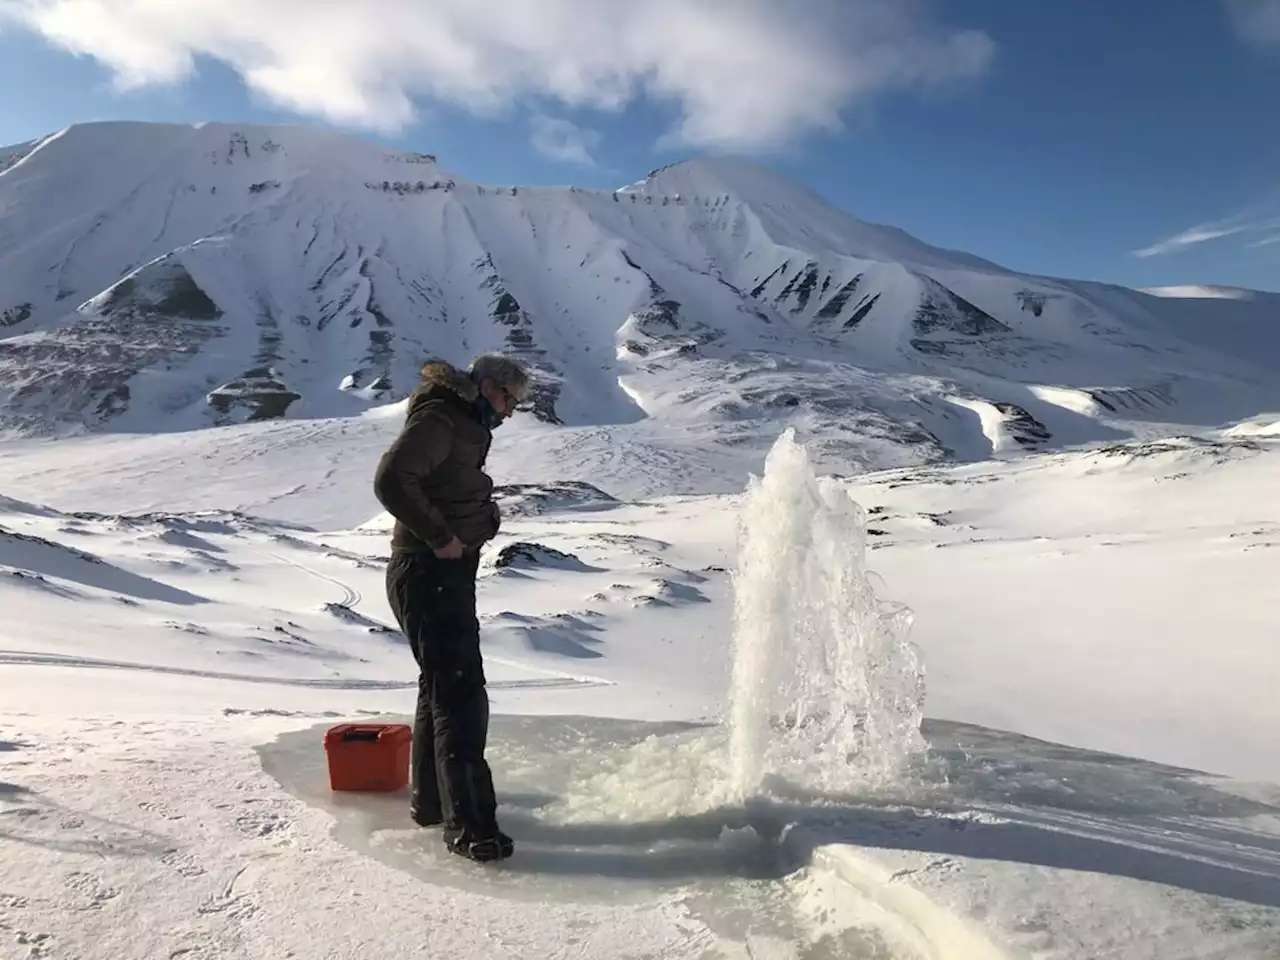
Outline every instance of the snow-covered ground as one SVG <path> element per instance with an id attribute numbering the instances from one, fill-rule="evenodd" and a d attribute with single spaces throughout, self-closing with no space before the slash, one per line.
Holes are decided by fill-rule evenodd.
<path id="1" fill-rule="evenodd" d="M 1273 417 L 1203 439 L 1152 441 L 977 464 L 907 468 L 846 481 L 866 515 L 866 579 L 847 519 L 826 510 L 783 444 L 775 468 L 784 493 L 736 488 L 697 448 L 620 443 L 610 428 L 567 430 L 519 422 L 498 432 L 492 468 L 503 489 L 504 532 L 485 556 L 479 593 L 494 714 L 490 753 L 516 858 L 492 869 L 446 857 L 436 834 L 408 823 L 405 798 L 332 794 L 326 786 L 322 731 L 350 719 L 408 720 L 414 697 L 412 658 L 390 622 L 381 579 L 389 530 L 369 492 L 373 462 L 397 420 L 370 417 L 252 424 L 191 433 L 12 441 L 0 451 L 0 957 L 126 957 L 1005 958 L 1092 960 L 1271 958 L 1280 955 L 1280 607 L 1280 521 L 1273 506 L 1280 445 Z M 827 654 L 831 672 L 801 685 L 819 722 L 861 663 L 869 697 L 908 687 L 912 650 L 924 667 L 923 744 L 893 781 L 864 781 L 833 754 L 789 768 L 770 750 L 745 781 L 728 718 L 740 644 L 769 656 L 735 675 L 774 682 Z M 734 640 L 735 602 L 761 594 L 814 615 Z M 869 625 L 866 587 L 911 609 L 910 646 L 850 629 Z M 723 495 L 645 497 L 644 479 L 697 472 Z M 797 566 L 850 588 L 822 604 L 822 583 L 789 576 Z M 868 746 L 886 756 L 915 742 L 896 730 Z M 825 563 L 806 559 L 796 531 L 807 532 Z"/>

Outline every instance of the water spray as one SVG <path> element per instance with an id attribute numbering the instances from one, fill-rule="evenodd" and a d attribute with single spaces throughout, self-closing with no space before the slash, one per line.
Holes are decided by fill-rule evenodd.
<path id="1" fill-rule="evenodd" d="M 795 786 L 824 793 L 862 792 L 897 781 L 908 761 L 926 750 L 921 731 L 924 673 L 917 649 L 908 639 L 912 616 L 907 608 L 878 598 L 865 565 L 867 535 L 864 511 L 837 480 L 817 477 L 805 451 L 788 429 L 769 452 L 762 477 L 752 477 L 743 505 L 739 531 L 739 558 L 734 580 L 734 655 L 729 702 L 728 788 L 737 799 L 747 799 L 759 790 L 766 777 L 777 777 Z"/>

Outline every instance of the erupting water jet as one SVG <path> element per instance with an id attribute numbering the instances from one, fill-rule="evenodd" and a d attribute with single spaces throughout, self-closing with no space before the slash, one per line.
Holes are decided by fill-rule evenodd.
<path id="1" fill-rule="evenodd" d="M 907 608 L 878 598 L 865 566 L 866 532 L 864 512 L 839 481 L 815 475 L 805 451 L 788 429 L 770 450 L 762 477 L 752 477 L 742 508 L 739 535 L 739 560 L 734 579 L 734 656 L 729 703 L 729 789 L 742 800 L 758 791 L 768 776 L 821 792 L 860 792 L 898 780 L 907 762 L 926 748 L 921 731 L 924 673 L 917 649 L 908 639 L 912 616 Z"/>

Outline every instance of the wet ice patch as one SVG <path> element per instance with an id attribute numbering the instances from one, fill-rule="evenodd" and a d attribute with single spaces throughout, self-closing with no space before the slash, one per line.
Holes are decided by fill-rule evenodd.
<path id="1" fill-rule="evenodd" d="M 258 747 L 264 768 L 291 794 L 330 814 L 338 841 L 431 884 L 537 904 L 590 903 L 638 904 L 673 896 L 720 937 L 729 957 L 771 941 L 778 957 L 1008 960 L 990 940 L 1031 952 L 1025 918 L 1039 915 L 1044 949 L 1072 956 L 1115 956 L 1114 930 L 1125 929 L 1155 944 L 1172 941 L 1170 923 L 1189 936 L 1232 928 L 1241 947 L 1279 935 L 1280 883 L 1280 795 L 1249 796 L 1242 786 L 1168 766 L 1093 752 L 970 725 L 928 720 L 921 729 L 930 750 L 909 784 L 872 796 L 771 781 L 760 795 L 741 802 L 718 802 L 707 787 L 723 777 L 728 730 L 721 725 L 643 722 L 578 716 L 494 716 L 489 748 L 503 827 L 516 839 L 517 855 L 505 863 L 482 868 L 445 853 L 438 830 L 416 828 L 408 819 L 408 791 L 390 795 L 331 793 L 321 739 L 333 719 Z M 1072 901 L 1073 878 L 1089 878 L 1085 900 Z"/>
<path id="2" fill-rule="evenodd" d="M 499 789 L 500 818 L 507 830 L 522 839 L 522 858 L 479 880 L 508 895 L 593 900 L 628 895 L 627 889 L 602 890 L 597 879 L 603 875 L 622 881 L 633 896 L 643 896 L 652 882 L 681 882 L 702 875 L 740 872 L 759 876 L 762 846 L 745 853 L 739 842 L 709 864 L 706 851 L 719 846 L 722 832 L 747 827 L 741 815 L 670 826 L 670 819 L 681 812 L 653 795 L 655 783 L 667 782 L 677 790 L 703 748 L 695 742 L 700 724 L 652 723 L 584 717 L 538 717 L 498 715 L 492 719 L 489 757 Z M 324 727 L 286 734 L 259 749 L 265 768 L 289 791 L 335 814 L 338 838 L 415 874 L 426 869 L 448 884 L 476 882 L 475 868 L 443 853 L 437 832 L 417 829 L 407 819 L 407 797 L 330 793 L 321 743 Z M 624 776 L 628 769 L 634 776 L 626 792 L 600 793 L 599 786 Z M 662 755 L 677 747 L 678 738 L 691 763 L 672 766 Z M 666 856 L 651 848 L 666 843 Z"/>

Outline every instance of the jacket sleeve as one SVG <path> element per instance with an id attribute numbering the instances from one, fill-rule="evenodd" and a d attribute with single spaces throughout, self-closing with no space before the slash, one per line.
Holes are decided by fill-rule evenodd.
<path id="1" fill-rule="evenodd" d="M 375 473 L 374 488 L 375 496 L 394 518 L 406 525 L 415 535 L 435 550 L 449 543 L 453 535 L 440 511 L 422 493 L 422 481 L 446 459 L 452 444 L 452 426 L 444 416 L 426 411 L 408 421 L 395 441 L 382 457 Z"/>

